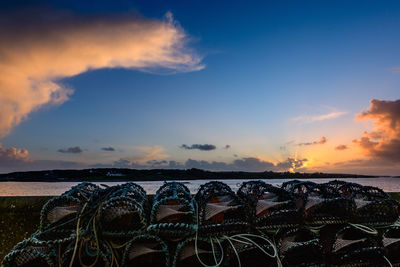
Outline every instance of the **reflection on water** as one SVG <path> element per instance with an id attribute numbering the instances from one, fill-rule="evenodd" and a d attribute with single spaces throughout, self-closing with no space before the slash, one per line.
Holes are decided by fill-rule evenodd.
<path id="1" fill-rule="evenodd" d="M 0 196 L 44 196 L 48 195 L 50 196 L 59 195 L 66 191 L 80 182 L 4 182 L 0 182 Z M 340 179 L 345 181 L 358 183 L 363 185 L 374 186 L 378 187 L 387 192 L 400 192 L 400 178 L 384 177 L 377 178 L 352 178 Z M 162 181 L 141 181 L 143 182 L 136 182 L 143 187 L 148 194 L 154 194 L 163 183 Z M 205 184 L 208 180 L 187 180 L 183 181 L 192 193 L 196 193 L 201 184 Z M 240 185 L 244 180 L 221 180 L 227 184 L 235 191 L 237 190 Z M 262 179 L 267 183 L 280 186 L 282 183 L 293 179 Z M 322 178 L 320 179 L 306 179 L 319 183 L 325 183 L 334 179 Z M 124 182 L 94 182 L 97 184 L 106 184 L 110 186 L 122 183 Z"/>

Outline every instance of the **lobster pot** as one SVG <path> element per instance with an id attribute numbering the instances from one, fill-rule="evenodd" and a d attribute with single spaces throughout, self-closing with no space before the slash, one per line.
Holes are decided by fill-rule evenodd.
<path id="1" fill-rule="evenodd" d="M 383 234 L 382 237 L 382 244 L 384 248 L 384 251 L 385 255 L 392 264 L 397 266 L 400 265 L 400 252 L 399 254 L 400 248 L 400 226 L 388 228 Z"/>
<path id="2" fill-rule="evenodd" d="M 75 242 L 71 242 L 61 255 L 61 266 L 65 267 L 69 267 L 72 261 L 72 266 L 76 267 L 83 266 L 101 267 L 102 266 L 112 266 L 111 264 L 113 260 L 111 248 L 105 244 L 102 240 L 96 240 L 94 237 L 81 239 L 76 246 Z M 75 255 L 73 254 L 75 249 Z"/>
<path id="3" fill-rule="evenodd" d="M 241 266 L 278 266 L 277 263 L 278 254 L 277 250 L 272 241 L 266 241 L 268 237 L 259 235 L 258 237 L 243 234 L 234 235 L 229 238 L 230 242 L 226 242 L 227 252 L 228 266 L 236 267 Z"/>
<path id="4" fill-rule="evenodd" d="M 99 210 L 99 215 L 100 231 L 105 238 L 120 238 L 125 239 L 133 236 L 147 227 L 147 199 L 146 194 L 140 186 L 133 183 L 128 183 L 122 186 L 117 186 L 109 189 L 108 198 L 104 199 Z"/>
<path id="5" fill-rule="evenodd" d="M 398 219 L 399 215 L 399 203 L 395 200 L 391 199 L 388 195 L 379 188 L 367 186 L 363 186 L 352 194 L 353 198 L 356 205 L 356 216 L 354 219 L 355 222 L 360 223 L 372 225 L 388 225 L 394 223 Z"/>
<path id="6" fill-rule="evenodd" d="M 53 231 L 57 232 L 70 231 L 75 231 L 77 221 L 80 211 L 82 208 L 82 203 L 79 199 L 69 195 L 61 195 L 63 196 L 56 197 L 48 201 L 43 207 L 41 211 L 40 222 L 40 231 Z"/>
<path id="7" fill-rule="evenodd" d="M 283 233 L 280 237 L 278 244 L 278 249 L 283 266 L 320 266 L 324 261 L 321 244 L 319 239 L 316 234 L 306 229 L 293 229 Z"/>
<path id="8" fill-rule="evenodd" d="M 145 266 L 164 267 L 168 267 L 170 263 L 170 258 L 168 248 L 166 244 L 158 237 L 150 235 L 139 235 L 130 240 L 125 249 L 122 261 L 122 266 L 126 267 L 131 266 Z"/>
<path id="9" fill-rule="evenodd" d="M 345 197 L 339 194 L 337 190 L 333 187 L 321 184 L 317 184 L 308 182 L 298 183 L 291 188 L 293 194 L 298 196 L 302 201 L 302 205 L 304 222 L 309 225 L 341 224 L 350 221 L 354 215 L 355 209 L 355 203 L 351 198 Z"/>
<path id="10" fill-rule="evenodd" d="M 383 249 L 381 245 L 380 238 L 376 232 L 366 229 L 360 229 L 353 226 L 345 226 L 337 232 L 333 241 L 331 248 L 331 255 L 330 259 L 331 265 L 336 266 L 350 265 L 353 266 L 384 266 Z"/>
<path id="11" fill-rule="evenodd" d="M 175 182 L 169 182 L 160 187 L 155 196 L 150 215 L 150 224 L 147 230 L 152 234 L 175 239 L 185 238 L 183 237 L 194 234 L 196 230 L 196 221 L 195 202 L 188 188 L 184 184 Z"/>
<path id="12" fill-rule="evenodd" d="M 281 188 L 278 188 L 260 181 L 249 181 L 242 184 L 237 193 L 237 194 L 247 205 L 251 218 L 251 222 L 254 227 L 261 230 L 264 229 L 276 229 L 280 228 L 293 227 L 299 224 L 301 220 L 301 215 L 298 210 L 292 194 Z"/>
<path id="13" fill-rule="evenodd" d="M 31 238 L 21 242 L 17 244 L 14 248 L 4 259 L 2 263 L 2 267 L 56 267 L 56 253 L 52 246 L 48 243 L 44 242 L 39 242 L 36 240 Z"/>
<path id="14" fill-rule="evenodd" d="M 247 211 L 245 203 L 233 192 L 229 186 L 222 182 L 212 181 L 214 182 L 209 182 L 201 186 L 195 197 L 198 207 L 198 230 L 200 235 L 208 235 L 215 236 L 246 232 L 249 225 L 248 221 L 249 215 Z"/>

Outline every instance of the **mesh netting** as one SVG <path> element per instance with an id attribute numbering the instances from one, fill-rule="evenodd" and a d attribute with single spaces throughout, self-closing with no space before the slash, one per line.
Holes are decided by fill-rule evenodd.
<path id="1" fill-rule="evenodd" d="M 195 197 L 198 207 L 198 230 L 201 235 L 220 235 L 230 233 L 244 232 L 249 225 L 248 221 L 249 215 L 244 203 L 231 189 L 229 186 L 221 182 L 213 181 L 214 182 L 209 182 L 201 186 Z"/>
<path id="2" fill-rule="evenodd" d="M 108 237 L 121 237 L 125 238 L 134 236 L 138 233 L 144 230 L 147 226 L 148 203 L 146 194 L 142 187 L 133 183 L 127 183 L 125 184 L 110 188 L 107 196 L 102 203 L 99 212 L 99 218 L 100 230 L 103 236 Z"/>
<path id="3" fill-rule="evenodd" d="M 169 266 L 169 252 L 166 243 L 162 241 L 159 237 L 154 236 L 145 234 L 146 235 L 139 235 L 133 238 L 126 246 L 122 261 L 122 266 L 150 266 L 165 267 Z"/>
<path id="4" fill-rule="evenodd" d="M 355 263 L 359 264 L 356 266 L 382 266 L 384 262 L 383 255 L 383 251 L 380 236 L 374 231 L 370 231 L 373 229 L 362 228 L 355 226 L 346 226 L 337 231 L 331 247 L 331 264 L 340 266 Z"/>
<path id="5" fill-rule="evenodd" d="M 298 210 L 292 194 L 281 188 L 278 188 L 260 181 L 249 181 L 242 184 L 237 193 L 238 196 L 244 200 L 248 207 L 251 215 L 251 221 L 254 227 L 261 229 L 267 229 L 291 227 L 298 225 L 300 222 L 301 216 Z"/>
<path id="6" fill-rule="evenodd" d="M 150 215 L 150 224 L 147 229 L 150 233 L 162 236 L 181 238 L 193 234 L 196 229 L 196 220 L 195 203 L 193 197 L 192 197 L 188 188 L 183 183 L 171 182 L 169 183 L 165 183 L 156 193 Z"/>
<path id="7" fill-rule="evenodd" d="M 332 184 L 318 184 L 311 182 L 298 182 L 293 184 L 289 187 L 285 186 L 297 198 L 297 202 L 302 207 L 305 223 L 311 225 L 335 224 L 348 222 L 353 218 L 355 210 L 355 203 L 351 198 L 342 196 Z"/>
<path id="8" fill-rule="evenodd" d="M 278 248 L 283 266 L 306 266 L 321 265 L 324 261 L 322 250 L 322 247 L 316 234 L 306 229 L 292 229 L 280 235 L 280 238 L 278 242 Z"/>

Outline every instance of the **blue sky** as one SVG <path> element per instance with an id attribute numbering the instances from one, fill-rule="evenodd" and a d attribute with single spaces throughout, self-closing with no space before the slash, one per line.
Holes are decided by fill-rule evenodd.
<path id="1" fill-rule="evenodd" d="M 399 139 L 388 130 L 385 135 L 370 140 L 377 143 L 373 150 L 354 140 L 360 140 L 365 132 L 384 132 L 386 126 L 373 111 L 372 98 L 396 107 L 388 116 L 397 120 L 400 73 L 400 57 L 398 51 L 400 40 L 400 4 L 396 1 L 255 1 L 251 3 L 239 1 L 78 1 L 7 1 L 1 4 L 5 20 L 0 22 L 0 30 L 7 32 L 6 22 L 15 22 L 21 34 L 11 34 L 10 40 L 27 46 L 42 34 L 39 30 L 35 33 L 35 24 L 29 30 L 33 38 L 24 38 L 23 34 L 29 27 L 19 20 L 18 12 L 28 12 L 29 16 L 57 17 L 64 12 L 85 20 L 99 17 L 105 26 L 111 17 L 131 17 L 140 22 L 154 20 L 162 24 L 167 14 L 173 14 L 174 26 L 186 36 L 180 52 L 201 59 L 184 70 L 177 65 L 160 66 L 138 67 L 110 66 L 90 67 L 91 62 L 84 62 L 92 70 L 71 74 L 65 73 L 53 79 L 59 84 L 75 91 L 57 105 L 49 105 L 43 99 L 23 114 L 20 121 L 9 126 L 0 140 L 4 160 L 0 172 L 42 168 L 59 168 L 59 162 L 74 162 L 70 167 L 114 166 L 123 159 L 126 167 L 151 168 L 150 160 L 157 161 L 161 167 L 170 167 L 169 161 L 178 162 L 183 169 L 188 159 L 207 162 L 206 168 L 219 169 L 212 162 L 227 164 L 221 169 L 238 169 L 239 163 L 254 159 L 258 165 L 240 165 L 243 170 L 260 171 L 271 165 L 273 170 L 285 170 L 278 165 L 299 160 L 298 166 L 290 171 L 311 171 L 398 174 L 400 160 L 384 157 L 388 144 Z M 217 149 L 207 150 L 181 148 L 182 144 L 213 144 Z M 354 118 L 364 110 L 370 110 L 372 115 L 357 122 Z M 80 153 L 63 153 L 58 150 L 79 147 Z M 19 152 L 11 153 L 10 148 L 28 151 L 29 155 L 18 156 Z M 29 55 L 40 61 L 41 52 L 33 49 Z M 47 50 L 57 49 L 58 43 L 51 41 Z M 25 49 L 16 50 L 15 54 L 24 57 Z M 60 16 L 61 26 L 71 17 Z M 103 151 L 103 147 L 112 147 L 115 151 Z M 0 52 L 6 53 L 8 47 L 1 47 Z M 341 145 L 347 146 L 342 150 L 334 149 Z M 318 143 L 323 136 L 328 142 Z M 380 163 L 371 168 L 371 161 Z M 14 62 L 3 60 L 5 66 Z M 73 34 L 74 27 L 65 34 Z"/>

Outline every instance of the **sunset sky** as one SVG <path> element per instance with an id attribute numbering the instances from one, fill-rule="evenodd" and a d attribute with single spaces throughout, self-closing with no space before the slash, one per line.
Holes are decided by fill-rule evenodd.
<path id="1" fill-rule="evenodd" d="M 235 1 L 17 1 L 0 1 L 0 173 L 32 170 L 104 167 L 142 168 L 199 168 L 211 170 L 282 171 L 400 175 L 400 2 L 395 1 Z"/>

